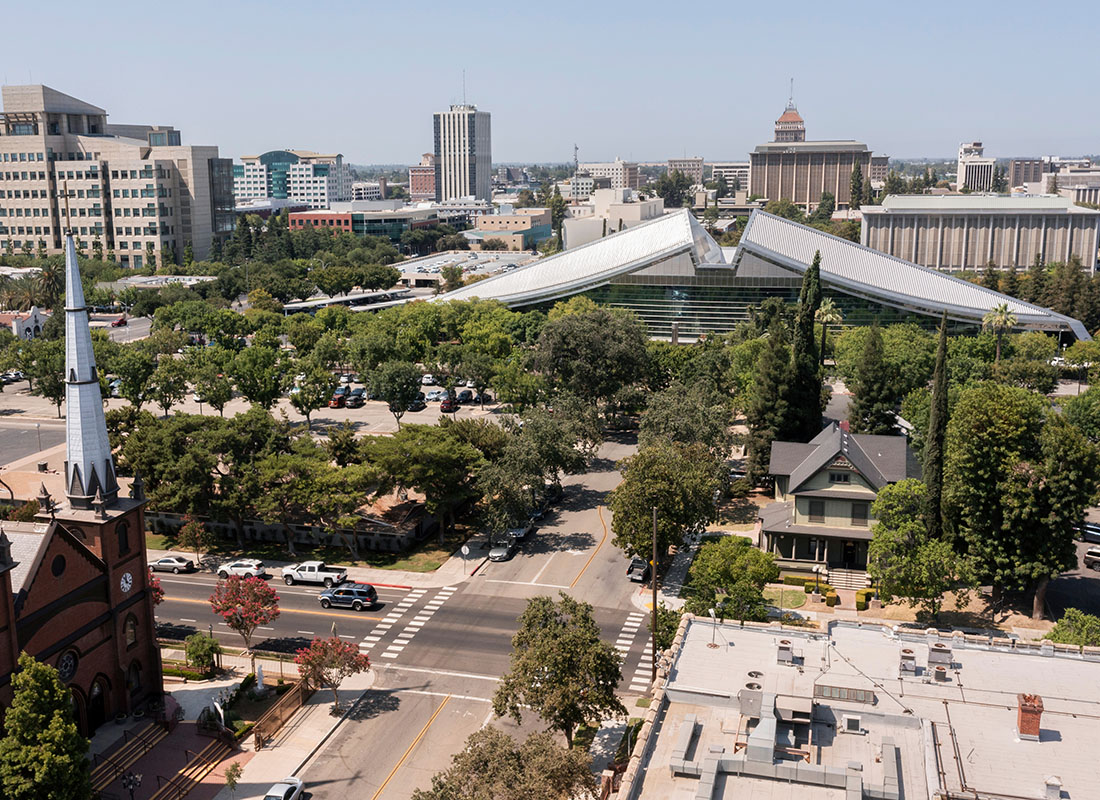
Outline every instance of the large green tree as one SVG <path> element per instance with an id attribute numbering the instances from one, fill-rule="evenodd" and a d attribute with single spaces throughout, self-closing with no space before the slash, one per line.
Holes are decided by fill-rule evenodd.
<path id="1" fill-rule="evenodd" d="M 856 373 L 856 378 L 851 387 L 854 396 L 849 411 L 849 421 L 853 432 L 882 435 L 894 433 L 896 424 L 895 408 L 898 400 L 893 382 L 884 358 L 882 336 L 876 320 L 867 338 L 862 359 Z"/>
<path id="2" fill-rule="evenodd" d="M 307 428 L 311 428 L 311 416 L 313 412 L 327 406 L 337 385 L 337 381 L 332 372 L 321 368 L 312 364 L 308 364 L 304 377 L 292 390 L 290 394 L 290 404 L 306 418 Z"/>
<path id="3" fill-rule="evenodd" d="M 853 210 L 857 210 L 861 207 L 861 203 L 863 198 L 863 186 L 864 180 L 861 165 L 858 161 L 855 164 L 850 177 L 850 200 L 849 207 Z"/>
<path id="4" fill-rule="evenodd" d="M 750 389 L 746 412 L 746 419 L 749 430 L 747 444 L 747 471 L 749 480 L 756 483 L 768 474 L 771 444 L 788 426 L 787 418 L 789 413 L 787 383 L 789 379 L 790 354 L 786 341 L 786 331 L 782 321 L 775 318 L 768 329 L 765 347 L 757 360 L 755 380 Z"/>
<path id="5" fill-rule="evenodd" d="M 815 317 L 821 303 L 822 295 L 820 272 L 821 254 L 816 252 L 811 264 L 804 274 L 794 325 L 791 348 L 791 376 L 788 385 L 788 401 L 789 416 L 787 428 L 776 433 L 782 438 L 797 441 L 809 441 L 821 431 L 823 410 L 821 370 L 815 339 Z"/>
<path id="6" fill-rule="evenodd" d="M 731 407 L 714 390 L 704 384 L 695 383 L 689 387 L 676 382 L 665 389 L 650 395 L 642 419 L 638 437 L 639 448 L 644 448 L 660 438 L 686 445 L 703 443 L 717 460 L 728 458 L 733 441 L 732 428 L 734 421 Z"/>
<path id="7" fill-rule="evenodd" d="M 621 667 L 622 658 L 612 646 L 602 640 L 599 627 L 594 619 L 592 606 L 562 593 L 558 602 L 549 597 L 534 597 L 519 618 L 519 628 L 512 640 L 513 649 L 509 670 L 503 675 L 493 699 L 493 710 L 499 716 L 510 716 L 519 724 L 523 709 L 530 709 L 565 737 L 568 746 L 572 746 L 574 732 L 579 725 L 625 715 L 626 710 L 615 692 L 622 677 Z"/>
<path id="8" fill-rule="evenodd" d="M 415 400 L 420 390 L 421 380 L 420 370 L 413 363 L 401 361 L 387 361 L 379 366 L 370 377 L 371 394 L 386 402 L 400 429 L 401 425 L 400 419 L 407 411 L 409 404 Z"/>
<path id="9" fill-rule="evenodd" d="M 523 743 L 518 745 L 512 736 L 493 726 L 487 726 L 470 735 L 462 749 L 453 756 L 451 766 L 433 777 L 431 788 L 414 791 L 412 800 L 568 800 L 575 797 L 596 797 L 596 784 L 588 752 L 578 748 L 561 748 L 547 732 L 530 734 Z"/>
<path id="10" fill-rule="evenodd" d="M 925 437 L 922 465 L 922 476 L 927 489 L 927 500 L 924 514 L 929 536 L 933 540 L 944 539 L 943 511 L 942 507 L 945 447 L 948 416 L 947 333 L 947 319 L 944 311 L 940 326 L 930 402 L 927 433 Z"/>
<path id="11" fill-rule="evenodd" d="M 657 542 L 659 554 L 682 542 L 684 534 L 700 528 L 715 512 L 715 494 L 719 487 L 716 462 L 703 444 L 684 445 L 659 440 L 619 464 L 624 479 L 611 495 L 610 504 L 613 514 L 612 527 L 615 545 L 629 554 L 650 558 L 653 524 L 652 508 L 657 507 Z"/>
<path id="12" fill-rule="evenodd" d="M 737 535 L 729 535 L 703 544 L 699 549 L 689 569 L 687 584 L 689 590 L 685 610 L 704 617 L 713 608 L 717 617 L 737 619 L 743 622 L 747 619 L 763 619 L 766 615 L 763 591 L 765 584 L 778 580 L 779 570 L 773 554 L 765 553 L 752 545 L 751 539 Z"/>
<path id="13" fill-rule="evenodd" d="M 80 735 L 74 718 L 71 694 L 54 668 L 24 653 L 19 656 L 18 669 L 12 676 L 13 698 L 4 718 L 4 737 L 0 742 L 0 786 L 3 796 L 9 800 L 86 800 L 92 797 L 90 778 L 90 763 L 87 757 L 88 741 Z"/>
<path id="14" fill-rule="evenodd" d="M 231 366 L 231 373 L 241 394 L 252 403 L 266 410 L 270 409 L 281 396 L 286 376 L 279 354 L 274 348 L 254 343 L 237 354 Z"/>

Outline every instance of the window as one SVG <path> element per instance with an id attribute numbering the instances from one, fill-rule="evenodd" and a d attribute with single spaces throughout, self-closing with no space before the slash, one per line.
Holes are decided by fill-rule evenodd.
<path id="1" fill-rule="evenodd" d="M 830 472 L 829 479 L 830 484 L 850 484 L 850 473 L 844 472 Z"/>
<path id="2" fill-rule="evenodd" d="M 868 523 L 869 504 L 865 502 L 853 502 L 851 512 L 851 524 L 854 526 L 867 527 Z"/>
<path id="3" fill-rule="evenodd" d="M 875 704 L 875 696 L 873 691 L 869 690 L 821 685 L 814 686 L 814 696 L 821 698 L 841 700 L 872 704 Z"/>
<path id="4" fill-rule="evenodd" d="M 51 571 L 54 577 L 61 577 L 65 570 L 66 562 L 64 555 L 58 554 L 53 560 L 51 566 Z"/>
<path id="5" fill-rule="evenodd" d="M 132 614 L 126 618 L 124 625 L 124 634 L 126 647 L 129 648 L 135 646 L 138 638 L 136 617 Z"/>
<path id="6" fill-rule="evenodd" d="M 124 522 L 120 522 L 116 527 L 116 532 L 119 556 L 127 554 L 130 550 L 130 546 L 128 532 L 128 523 Z"/>
<path id="7" fill-rule="evenodd" d="M 809 503 L 809 522 L 822 523 L 825 521 L 825 504 L 823 500 L 811 500 Z"/>

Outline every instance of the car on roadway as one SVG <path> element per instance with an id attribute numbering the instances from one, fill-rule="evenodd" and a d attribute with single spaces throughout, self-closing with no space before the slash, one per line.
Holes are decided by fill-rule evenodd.
<path id="1" fill-rule="evenodd" d="M 1090 547 L 1086 552 L 1083 559 L 1085 568 L 1086 567 L 1100 572 L 1100 547 Z"/>
<path id="2" fill-rule="evenodd" d="M 220 578 L 224 579 L 231 575 L 237 575 L 243 577 L 259 577 L 264 575 L 266 570 L 265 564 L 261 561 L 256 559 L 238 559 L 238 560 L 227 562 L 219 566 L 217 573 Z"/>
<path id="3" fill-rule="evenodd" d="M 111 327 L 122 327 L 127 325 L 127 320 L 125 316 L 122 316 L 115 320 L 111 323 Z"/>
<path id="4" fill-rule="evenodd" d="M 419 396 L 411 401 L 407 407 L 407 411 L 412 412 L 418 412 L 426 409 L 427 405 L 423 396 Z"/>
<path id="5" fill-rule="evenodd" d="M 440 411 L 444 413 L 453 413 L 458 411 L 459 407 L 458 401 L 448 396 L 443 399 L 440 404 Z"/>
<path id="6" fill-rule="evenodd" d="M 507 533 L 508 537 L 517 541 L 522 541 L 527 539 L 534 529 L 534 525 L 529 521 L 521 525 L 507 529 Z"/>
<path id="7" fill-rule="evenodd" d="M 170 572 L 177 574 L 184 572 L 192 572 L 195 568 L 193 561 L 181 556 L 167 556 L 149 562 L 149 567 L 154 571 Z"/>
<path id="8" fill-rule="evenodd" d="M 424 374 L 421 379 L 421 384 L 427 386 L 435 384 L 435 377 L 431 374 Z"/>
<path id="9" fill-rule="evenodd" d="M 365 396 L 366 390 L 362 386 L 354 389 L 347 395 L 345 403 L 347 408 L 357 408 L 362 407 L 365 403 Z"/>
<path id="10" fill-rule="evenodd" d="M 474 399 L 473 392 L 467 389 L 464 389 L 458 393 L 455 399 L 459 405 L 468 404 L 472 403 Z"/>
<path id="11" fill-rule="evenodd" d="M 493 402 L 493 398 L 488 392 L 482 392 L 477 394 L 474 398 L 474 402 L 480 405 Z"/>
<path id="12" fill-rule="evenodd" d="M 445 389 L 434 389 L 427 392 L 424 399 L 428 402 L 432 402 L 441 401 L 447 393 Z"/>
<path id="13" fill-rule="evenodd" d="M 378 602 L 377 592 L 372 585 L 364 583 L 345 583 L 345 584 L 324 589 L 319 596 L 319 601 L 322 608 L 338 607 L 351 608 L 356 611 L 377 606 Z"/>
<path id="14" fill-rule="evenodd" d="M 347 396 L 349 391 L 347 386 L 341 385 L 336 388 L 329 402 L 329 408 L 340 408 L 345 406 Z"/>
<path id="15" fill-rule="evenodd" d="M 344 583 L 347 579 L 347 568 L 330 566 L 321 561 L 307 561 L 305 562 L 291 564 L 283 568 L 281 573 L 284 581 L 287 585 L 293 585 L 297 582 L 323 584 L 327 588 Z"/>
<path id="16" fill-rule="evenodd" d="M 517 540 L 511 536 L 505 536 L 494 539 L 488 556 L 489 560 L 493 562 L 502 562 L 511 559 L 515 552 L 518 546 Z"/>
<path id="17" fill-rule="evenodd" d="M 650 574 L 650 565 L 647 560 L 637 557 L 631 559 L 626 573 L 629 580 L 633 582 L 644 583 L 649 580 Z"/>
<path id="18" fill-rule="evenodd" d="M 1083 541 L 1091 543 L 1100 543 L 1100 524 L 1092 522 L 1083 522 L 1077 529 L 1078 534 Z"/>
<path id="19" fill-rule="evenodd" d="M 472 389 L 476 388 L 476 381 L 472 379 L 468 379 L 470 380 L 465 381 L 465 387 Z"/>
<path id="20" fill-rule="evenodd" d="M 287 777 L 267 790 L 263 800 L 299 800 L 303 795 L 305 783 L 301 779 L 294 777 Z"/>

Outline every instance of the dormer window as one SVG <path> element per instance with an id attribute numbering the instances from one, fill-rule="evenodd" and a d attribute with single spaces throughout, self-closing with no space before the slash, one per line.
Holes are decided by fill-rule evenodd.
<path id="1" fill-rule="evenodd" d="M 829 472 L 829 484 L 850 484 L 851 474 L 847 472 Z"/>

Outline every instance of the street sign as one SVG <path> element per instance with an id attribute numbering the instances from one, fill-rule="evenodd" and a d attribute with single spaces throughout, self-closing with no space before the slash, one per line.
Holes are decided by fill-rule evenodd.
<path id="1" fill-rule="evenodd" d="M 469 555 L 470 551 L 470 550 L 469 546 L 464 544 L 461 549 L 462 554 L 464 557 Z"/>

